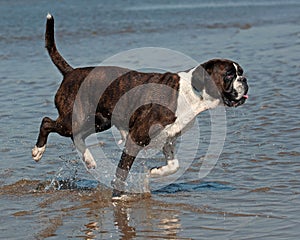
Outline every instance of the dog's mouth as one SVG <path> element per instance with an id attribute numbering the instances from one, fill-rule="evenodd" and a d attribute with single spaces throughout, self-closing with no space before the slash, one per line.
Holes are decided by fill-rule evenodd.
<path id="1" fill-rule="evenodd" d="M 248 94 L 244 94 L 239 100 L 231 99 L 224 97 L 223 98 L 224 104 L 229 107 L 237 107 L 245 103 L 245 101 L 249 98 Z"/>

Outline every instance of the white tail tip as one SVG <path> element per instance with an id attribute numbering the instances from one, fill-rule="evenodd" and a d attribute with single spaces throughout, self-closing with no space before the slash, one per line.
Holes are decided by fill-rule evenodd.
<path id="1" fill-rule="evenodd" d="M 47 15 L 47 19 L 51 19 L 52 17 L 52 16 L 49 12 Z"/>

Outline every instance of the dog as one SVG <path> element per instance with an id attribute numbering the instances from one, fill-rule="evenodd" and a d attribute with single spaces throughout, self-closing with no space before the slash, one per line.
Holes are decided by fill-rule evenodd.
<path id="1" fill-rule="evenodd" d="M 36 144 L 32 151 L 32 156 L 35 161 L 39 161 L 44 153 L 48 136 L 51 132 L 55 132 L 63 136 L 71 138 L 82 155 L 87 168 L 97 168 L 96 163 L 91 153 L 83 141 L 92 133 L 104 131 L 114 126 L 120 131 L 125 144 L 112 184 L 113 190 L 113 197 L 119 197 L 126 194 L 124 188 L 125 182 L 132 165 L 140 150 L 144 147 L 151 145 L 154 140 L 164 135 L 162 149 L 167 165 L 150 169 L 149 173 L 151 177 L 160 177 L 175 173 L 179 168 L 179 163 L 174 154 L 175 140 L 195 119 L 197 115 L 206 110 L 212 109 L 220 105 L 235 107 L 242 105 L 247 99 L 248 85 L 241 66 L 236 62 L 226 59 L 212 59 L 193 68 L 185 71 L 174 73 L 145 73 L 114 66 L 87 67 L 74 69 L 61 55 L 57 50 L 54 35 L 54 17 L 48 13 L 47 17 L 45 37 L 45 46 L 53 63 L 63 75 L 63 80 L 55 96 L 55 105 L 59 114 L 57 119 L 53 120 L 48 117 L 43 118 Z M 87 94 L 80 94 L 82 89 L 86 90 Z"/>

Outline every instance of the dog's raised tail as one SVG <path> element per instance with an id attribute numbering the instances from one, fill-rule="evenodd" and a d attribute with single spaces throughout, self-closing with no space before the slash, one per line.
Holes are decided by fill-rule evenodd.
<path id="1" fill-rule="evenodd" d="M 61 55 L 58 51 L 56 47 L 54 33 L 54 19 L 52 15 L 48 13 L 47 18 L 46 28 L 45 37 L 45 46 L 47 49 L 49 54 L 52 61 L 62 74 L 65 75 L 69 72 L 73 70 L 73 69 Z"/>

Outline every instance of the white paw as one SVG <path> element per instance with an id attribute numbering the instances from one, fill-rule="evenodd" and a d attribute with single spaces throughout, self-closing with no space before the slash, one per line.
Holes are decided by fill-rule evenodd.
<path id="1" fill-rule="evenodd" d="M 167 165 L 158 167 L 156 168 L 152 168 L 150 171 L 150 177 L 154 178 L 158 177 L 167 176 L 173 174 L 178 171 L 179 167 L 179 163 L 177 159 L 172 159 L 174 160 L 169 160 L 167 161 Z"/>
<path id="2" fill-rule="evenodd" d="M 85 163 L 87 168 L 90 169 L 94 169 L 98 166 L 97 165 L 90 151 L 88 150 L 90 149 L 86 149 L 83 155 L 83 159 Z"/>
<path id="3" fill-rule="evenodd" d="M 37 162 L 41 159 L 45 150 L 46 146 L 44 145 L 45 146 L 38 148 L 40 147 L 35 146 L 32 150 L 32 158 Z"/>

